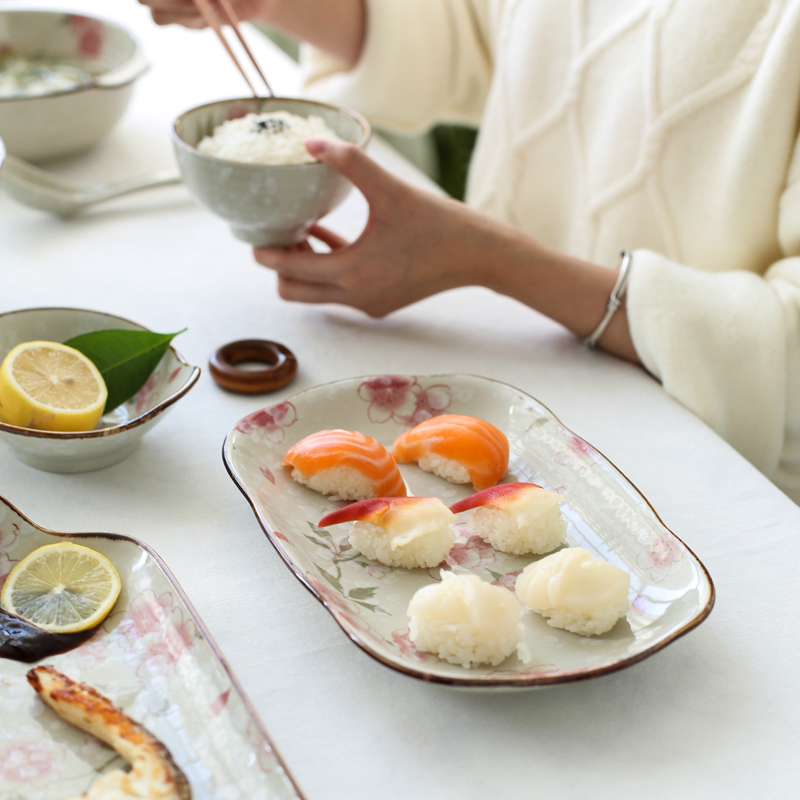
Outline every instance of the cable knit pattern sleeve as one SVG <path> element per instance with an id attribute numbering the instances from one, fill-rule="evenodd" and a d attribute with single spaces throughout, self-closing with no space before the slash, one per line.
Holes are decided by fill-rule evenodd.
<path id="1" fill-rule="evenodd" d="M 780 205 L 778 239 L 786 257 L 770 266 L 763 275 L 740 271 L 711 274 L 688 268 L 647 250 L 636 251 L 628 292 L 627 305 L 634 346 L 646 368 L 661 381 L 667 391 L 702 418 L 740 452 L 796 500 L 800 502 L 800 148 L 798 144 Z"/>
<path id="2" fill-rule="evenodd" d="M 375 124 L 406 133 L 419 132 L 440 121 L 479 124 L 491 78 L 491 62 L 487 40 L 490 2 L 478 0 L 367 0 L 367 30 L 363 52 L 357 65 L 350 72 L 340 63 L 314 48 L 305 46 L 302 51 L 305 90 L 308 96 L 357 109 Z"/>

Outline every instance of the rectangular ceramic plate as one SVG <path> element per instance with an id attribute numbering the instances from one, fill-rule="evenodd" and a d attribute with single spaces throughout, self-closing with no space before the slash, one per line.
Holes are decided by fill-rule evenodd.
<path id="1" fill-rule="evenodd" d="M 0 587 L 15 563 L 40 546 L 59 541 L 73 541 L 99 551 L 112 561 L 121 577 L 122 591 L 113 611 L 93 637 L 72 651 L 42 659 L 69 677 L 90 684 L 151 731 L 169 750 L 191 784 L 193 800 L 289 800 L 301 796 L 256 714 L 192 606 L 161 559 L 142 542 L 115 534 L 63 534 L 39 528 L 0 496 Z M 124 762 L 98 740 L 66 723 L 42 703 L 24 677 L 31 665 L 0 657 L 0 796 L 6 800 L 54 800 L 81 795 L 102 773 L 112 768 L 127 768 Z"/>
<path id="2" fill-rule="evenodd" d="M 684 544 L 666 528 L 648 502 L 622 474 L 595 449 L 564 426 L 537 400 L 510 386 L 474 375 L 359 377 L 316 387 L 246 417 L 229 433 L 222 453 L 229 472 L 249 501 L 269 539 L 300 581 L 321 601 L 354 643 L 385 665 L 415 678 L 465 687 L 534 687 L 595 677 L 637 663 L 695 627 L 709 614 L 714 602 L 713 582 L 702 564 Z M 598 637 L 584 637 L 550 627 L 538 614 L 524 614 L 525 644 L 532 657 L 524 663 L 515 654 L 497 667 L 462 668 L 416 650 L 409 639 L 406 609 L 416 589 L 439 579 L 439 569 L 413 570 L 386 567 L 364 558 L 348 544 L 349 523 L 322 530 L 315 525 L 322 516 L 340 505 L 294 482 L 281 464 L 284 453 L 293 444 L 315 431 L 338 428 L 361 431 L 389 447 L 400 433 L 430 416 L 442 413 L 466 414 L 487 420 L 508 435 L 511 453 L 507 481 L 533 482 L 563 494 L 562 512 L 568 523 L 568 541 L 626 570 L 631 575 L 630 612 L 610 632 Z M 472 571 L 483 579 L 513 589 L 517 574 L 535 558 L 498 553 L 459 522 L 458 537 L 444 567 Z M 400 465 L 411 495 L 439 497 L 448 505 L 472 493 L 471 487 L 455 486 L 412 465 Z"/>

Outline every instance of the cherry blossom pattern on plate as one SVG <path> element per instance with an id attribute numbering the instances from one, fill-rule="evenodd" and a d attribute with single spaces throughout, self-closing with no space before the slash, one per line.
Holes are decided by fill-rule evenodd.
<path id="1" fill-rule="evenodd" d="M 257 411 L 241 420 L 236 426 L 236 430 L 246 435 L 252 435 L 256 433 L 262 434 L 264 438 L 274 444 L 281 444 L 285 438 L 285 429 L 296 423 L 298 418 L 295 406 L 290 402 L 285 402 L 274 406 Z"/>
<path id="2" fill-rule="evenodd" d="M 496 562 L 497 558 L 496 552 L 490 544 L 477 535 L 470 535 L 465 539 L 459 538 L 452 547 L 447 557 L 446 562 L 448 566 L 472 570 L 486 568 Z"/>
<path id="3" fill-rule="evenodd" d="M 419 663 L 428 664 L 438 663 L 439 659 L 435 656 L 418 650 L 410 638 L 410 629 L 407 627 L 392 631 L 392 640 L 398 650 L 402 655 Z"/>
<path id="4" fill-rule="evenodd" d="M 151 673 L 166 674 L 173 671 L 184 656 L 189 655 L 198 632 L 194 621 L 185 612 L 170 590 L 157 595 L 152 589 L 146 589 L 131 599 L 127 611 L 111 616 L 105 626 L 121 649 L 137 656 Z"/>
<path id="5" fill-rule="evenodd" d="M 683 559 L 683 551 L 679 543 L 670 534 L 665 534 L 654 539 L 649 545 L 639 552 L 636 561 L 638 567 L 644 571 L 648 572 L 651 579 L 655 583 L 661 583 L 668 577 L 673 565 Z"/>
<path id="6" fill-rule="evenodd" d="M 346 622 L 349 630 L 354 631 L 363 639 L 369 639 L 381 646 L 387 644 L 383 637 L 361 616 L 361 608 L 369 608 L 364 603 L 354 599 L 350 600 L 343 594 L 341 589 L 336 590 L 336 583 L 330 580 L 330 576 L 325 575 L 326 579 L 332 584 L 333 590 L 308 574 L 306 580 L 316 594 L 335 617 L 339 618 Z M 372 607 L 367 610 L 374 611 L 377 607 Z"/>
<path id="7" fill-rule="evenodd" d="M 135 410 L 137 415 L 157 404 L 159 400 L 159 394 L 157 390 L 161 377 L 161 370 L 158 369 L 153 372 L 134 398 Z"/>
<path id="8" fill-rule="evenodd" d="M 513 592 L 515 592 L 516 582 L 517 578 L 522 572 L 524 568 L 520 568 L 505 574 L 499 575 L 498 574 L 492 582 L 493 585 L 501 586 L 508 589 Z M 490 571 L 494 577 L 496 574 Z"/>
<path id="9" fill-rule="evenodd" d="M 389 375 L 369 379 L 360 384 L 357 390 L 358 397 L 368 404 L 367 416 L 370 421 L 377 424 L 392 422 L 406 426 L 413 426 L 431 417 L 444 413 L 452 402 L 452 392 L 449 386 L 441 383 L 425 388 L 421 385 L 416 377 L 394 376 Z"/>
<path id="10" fill-rule="evenodd" d="M 571 434 L 566 437 L 566 447 L 556 455 L 556 463 L 562 466 L 572 467 L 579 476 L 587 475 L 598 461 L 598 456 L 597 451 L 580 437 Z"/>
<path id="11" fill-rule="evenodd" d="M 22 796 L 28 796 L 33 789 L 46 787 L 55 781 L 66 758 L 66 748 L 62 745 L 54 743 L 50 738 L 23 738 L 22 742 L 18 739 L 3 745 L 0 751 L 0 775 L 7 783 L 16 787 L 25 787 L 26 791 Z"/>
<path id="12" fill-rule="evenodd" d="M 320 528 L 309 521 L 310 532 L 303 535 L 317 547 L 313 552 L 314 565 L 323 579 L 328 582 L 345 601 L 351 601 L 371 612 L 382 614 L 388 613 L 373 601 L 377 587 L 365 586 L 355 587 L 345 590 L 342 581 L 342 563 L 353 561 L 365 570 L 374 564 L 363 559 L 362 554 L 350 544 L 347 537 L 334 537 L 329 530 Z"/>

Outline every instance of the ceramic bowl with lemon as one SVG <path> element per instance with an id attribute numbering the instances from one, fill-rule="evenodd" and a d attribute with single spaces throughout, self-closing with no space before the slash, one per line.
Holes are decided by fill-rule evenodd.
<path id="1" fill-rule="evenodd" d="M 95 311 L 64 308 L 38 308 L 0 314 L 0 441 L 10 447 L 21 461 L 33 467 L 50 472 L 70 473 L 91 471 L 116 464 L 134 452 L 144 434 L 157 423 L 170 408 L 194 386 L 200 376 L 200 368 L 190 365 L 171 345 L 142 387 L 129 399 L 106 411 L 106 385 L 91 360 L 62 344 L 82 334 L 108 330 L 147 331 L 144 327 L 127 319 Z"/>

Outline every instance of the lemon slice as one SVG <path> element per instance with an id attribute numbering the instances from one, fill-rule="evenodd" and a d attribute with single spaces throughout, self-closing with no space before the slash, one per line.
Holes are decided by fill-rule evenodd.
<path id="1" fill-rule="evenodd" d="M 104 380 L 94 364 L 80 352 L 68 346 L 53 342 L 35 341 L 20 344 L 8 354 L 0 367 L 0 420 L 14 426 L 60 432 L 92 430 L 97 424 L 103 412 L 107 396 Z"/>
<path id="2" fill-rule="evenodd" d="M 101 554 L 89 548 L 68 542 L 42 546 L 24 558 L 9 573 L 0 596 L 0 604 L 7 610 L 47 630 L 58 633 L 72 633 L 88 629 L 100 623 L 111 611 L 121 590 L 121 581 L 112 563 Z"/>

